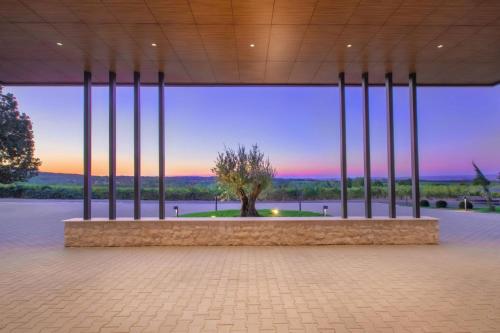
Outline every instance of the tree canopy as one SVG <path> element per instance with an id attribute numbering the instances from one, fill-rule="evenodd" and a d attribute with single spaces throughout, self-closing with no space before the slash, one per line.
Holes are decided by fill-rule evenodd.
<path id="1" fill-rule="evenodd" d="M 249 151 L 243 146 L 239 146 L 237 151 L 226 147 L 224 152 L 219 153 L 215 162 L 215 167 L 211 170 L 216 176 L 219 184 L 233 193 L 238 196 L 241 202 L 241 216 L 259 216 L 255 206 L 255 202 L 262 191 L 270 185 L 275 174 L 275 171 L 270 162 L 259 149 L 257 145 L 253 145 Z"/>
<path id="2" fill-rule="evenodd" d="M 41 163 L 39 159 L 34 157 L 34 140 L 31 119 L 24 113 L 19 112 L 17 100 L 11 93 L 3 94 L 3 89 L 0 85 L 0 183 L 8 184 L 17 181 L 21 181 L 36 175 L 39 167 Z"/>

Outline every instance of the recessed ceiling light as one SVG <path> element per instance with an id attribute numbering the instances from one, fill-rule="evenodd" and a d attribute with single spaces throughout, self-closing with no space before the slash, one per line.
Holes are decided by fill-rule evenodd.
<path id="1" fill-rule="evenodd" d="M 253 48 L 254 46 L 255 48 L 255 44 L 251 43 L 253 44 L 248 45 Z"/>
<path id="2" fill-rule="evenodd" d="M 443 46 L 445 45 L 441 44 L 436 47 L 438 48 L 443 48 Z"/>
<path id="3" fill-rule="evenodd" d="M 352 44 L 347 44 L 347 47 L 350 48 L 352 47 Z"/>
<path id="4" fill-rule="evenodd" d="M 152 43 L 151 46 L 156 47 L 158 45 L 156 43 Z"/>
<path id="5" fill-rule="evenodd" d="M 59 42 L 55 43 L 59 46 L 63 46 L 63 43 Z"/>

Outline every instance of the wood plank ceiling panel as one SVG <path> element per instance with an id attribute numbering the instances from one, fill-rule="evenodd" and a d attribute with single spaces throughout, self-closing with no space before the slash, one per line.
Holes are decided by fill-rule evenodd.
<path id="1" fill-rule="evenodd" d="M 108 70 L 116 70 L 119 83 L 131 83 L 133 70 L 142 70 L 142 82 L 155 83 L 157 71 L 164 70 L 168 83 L 209 84 L 335 84 L 339 71 L 345 71 L 347 83 L 359 83 L 362 71 L 369 71 L 371 83 L 382 83 L 385 71 L 393 71 L 395 83 L 407 83 L 408 71 L 417 71 L 419 84 L 492 84 L 500 81 L 500 1 L 493 0 L 188 0 L 1 0 L 0 5 L 0 61 L 0 82 L 12 84 L 47 83 L 81 83 L 83 69 L 92 70 L 95 82 L 106 82 Z"/>
<path id="2" fill-rule="evenodd" d="M 238 60 L 243 61 L 266 61 L 268 53 L 269 40 L 270 38 L 271 25 L 236 25 L 235 28 L 236 39 L 238 56 Z"/>
<path id="3" fill-rule="evenodd" d="M 309 24 L 316 4 L 318 0 L 275 0 L 274 7 L 274 11 L 273 15 L 272 24 Z"/>
<path id="4" fill-rule="evenodd" d="M 232 0 L 232 4 L 233 20 L 234 24 L 238 25 L 259 24 L 271 24 L 272 22 L 274 0 Z"/>
<path id="5" fill-rule="evenodd" d="M 153 15 L 158 23 L 167 24 L 194 24 L 194 19 L 189 2 L 186 0 L 146 0 L 146 4 L 147 3 Z"/>

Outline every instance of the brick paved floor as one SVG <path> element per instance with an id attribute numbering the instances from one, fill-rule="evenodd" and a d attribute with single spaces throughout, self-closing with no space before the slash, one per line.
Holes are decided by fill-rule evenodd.
<path id="1" fill-rule="evenodd" d="M 329 246 L 307 247 L 184 247 L 67 249 L 62 246 L 62 228 L 61 219 L 80 215 L 81 202 L 31 201 L 16 201 L 2 200 L 0 207 L 0 331 L 13 332 L 250 332 L 500 332 L 500 215 L 424 210 L 424 214 L 441 217 L 442 244 L 437 246 Z M 104 214 L 106 208 L 103 202 L 96 202 L 95 212 Z M 361 215 L 362 206 L 353 203 L 350 210 Z M 147 203 L 144 212 L 155 212 L 155 205 Z M 122 211 L 130 211 L 130 203 L 119 203 Z M 184 211 L 197 210 L 200 206 L 183 205 Z M 379 204 L 375 208 L 380 214 L 386 212 L 386 206 Z M 314 203 L 304 209 L 319 209 L 323 203 Z M 399 206 L 400 213 L 405 213 L 407 208 Z M 333 211 L 337 208 L 334 203 L 328 203 Z"/>

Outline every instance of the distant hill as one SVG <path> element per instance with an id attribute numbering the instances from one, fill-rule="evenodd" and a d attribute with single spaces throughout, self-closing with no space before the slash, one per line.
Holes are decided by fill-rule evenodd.
<path id="1" fill-rule="evenodd" d="M 79 174 L 52 173 L 46 172 L 40 172 L 38 176 L 31 178 L 27 182 L 31 184 L 46 185 L 82 185 L 83 181 L 83 175 Z M 166 182 L 172 186 L 208 185 L 212 185 L 215 184 L 215 177 L 211 176 L 174 176 L 172 177 L 166 177 Z M 297 183 L 323 181 L 335 181 L 335 179 L 292 178 L 275 178 L 274 182 L 278 184 L 283 183 Z M 143 187 L 153 187 L 158 185 L 158 177 L 150 176 L 142 176 L 141 179 Z M 117 186 L 133 186 L 133 176 L 117 176 Z M 108 184 L 108 176 L 92 176 L 92 183 L 95 185 L 104 185 Z"/>
<path id="2" fill-rule="evenodd" d="M 81 185 L 83 182 L 83 175 L 79 174 L 49 173 L 47 172 L 40 172 L 39 175 L 28 180 L 28 183 L 43 185 Z M 212 184 L 216 182 L 214 177 L 188 176 L 180 176 L 178 177 L 166 177 L 166 181 L 172 185 Z M 152 187 L 158 185 L 158 177 L 146 176 L 142 176 L 141 179 L 143 187 Z M 117 186 L 133 186 L 133 176 L 117 176 L 116 183 L 117 181 Z M 92 176 L 92 183 L 95 185 L 104 185 L 108 184 L 108 176 Z"/>
<path id="3" fill-rule="evenodd" d="M 47 172 L 40 172 L 38 176 L 31 178 L 27 183 L 43 185 L 81 185 L 83 182 L 83 175 L 79 174 L 51 173 Z M 177 176 L 173 177 L 166 177 L 166 182 L 172 185 L 184 186 L 187 185 L 208 185 L 215 184 L 215 177 L 207 176 L 208 177 L 198 176 Z M 450 176 L 428 176 L 422 177 L 421 181 L 442 182 L 468 182 L 473 179 L 474 175 L 454 175 Z M 276 178 L 274 183 L 294 183 L 320 181 L 338 181 L 338 178 L 297 178 Z M 133 176 L 117 176 L 117 186 L 133 186 Z M 141 177 L 143 186 L 148 187 L 153 187 L 158 185 L 158 177 L 150 176 Z M 92 176 L 92 183 L 95 185 L 106 185 L 108 182 L 108 176 Z M 494 180 L 496 175 L 488 175 L 487 177 Z M 383 177 L 374 177 L 373 180 L 383 180 Z M 407 179 L 410 177 L 402 177 L 398 179 Z"/>
<path id="4" fill-rule="evenodd" d="M 0 198 L 62 199 L 83 199 L 83 176 L 79 174 L 67 174 L 42 172 L 36 177 L 31 178 L 28 182 L 19 182 L 12 184 L 0 184 Z M 288 178 L 275 178 L 272 186 L 262 193 L 261 200 L 269 200 L 278 201 L 303 199 L 304 200 L 336 200 L 340 198 L 340 185 L 338 179 Z M 214 177 L 186 176 L 166 177 L 165 195 L 168 200 L 211 200 L 220 193 Z M 464 195 L 475 196 L 481 196 L 481 188 L 472 184 L 470 176 L 455 177 L 435 177 L 421 181 L 421 189 L 422 197 L 433 198 L 456 198 Z M 133 176 L 118 176 L 117 181 L 117 198 L 121 200 L 132 200 L 134 197 Z M 144 176 L 142 180 L 141 196 L 145 200 L 158 200 L 158 177 Z M 92 197 L 96 199 L 108 199 L 108 176 L 93 176 Z M 350 179 L 348 186 L 350 198 L 356 199 L 364 198 L 363 179 Z M 374 199 L 387 197 L 387 181 L 382 178 L 374 178 L 372 184 L 372 193 Z M 411 194 L 411 182 L 408 177 L 402 177 L 397 180 L 396 193 L 398 198 L 409 198 Z M 491 190 L 494 196 L 500 196 L 500 182 L 493 182 Z M 228 193 L 231 199 L 236 199 L 233 194 Z"/>

